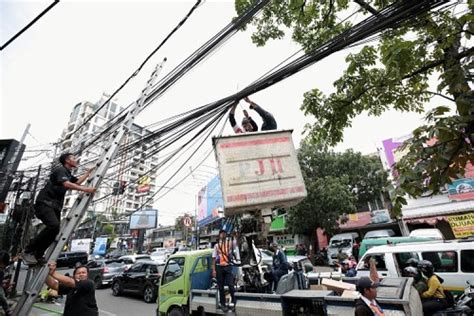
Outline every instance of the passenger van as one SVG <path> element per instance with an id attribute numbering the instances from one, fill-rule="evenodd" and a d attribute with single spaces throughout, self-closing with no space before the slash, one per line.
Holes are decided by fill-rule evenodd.
<path id="1" fill-rule="evenodd" d="M 353 232 L 351 233 L 347 233 L 337 234 L 333 236 L 330 240 L 328 247 L 328 261 L 330 265 L 334 265 L 337 260 L 337 256 L 340 250 L 348 256 L 352 256 L 352 249 L 355 239 L 359 237 L 358 233 Z"/>
<path id="2" fill-rule="evenodd" d="M 407 265 L 406 263 L 408 259 L 413 258 L 420 260 L 428 260 L 432 262 L 435 269 L 435 273 L 444 279 L 443 286 L 447 289 L 454 292 L 460 292 L 464 290 L 467 281 L 474 283 L 474 239 L 467 239 L 465 240 L 440 241 L 417 243 L 398 244 L 373 247 L 366 252 L 361 258 L 357 267 L 357 276 L 369 276 L 369 270 L 368 263 L 370 258 L 375 260 L 379 276 L 384 277 L 397 277 L 402 276 L 402 271 Z"/>
<path id="3" fill-rule="evenodd" d="M 425 237 L 387 237 L 383 238 L 379 238 L 363 239 L 360 246 L 359 251 L 359 259 L 370 249 L 374 247 L 379 246 L 390 244 L 411 243 L 415 243 L 433 241 L 433 239 Z"/>

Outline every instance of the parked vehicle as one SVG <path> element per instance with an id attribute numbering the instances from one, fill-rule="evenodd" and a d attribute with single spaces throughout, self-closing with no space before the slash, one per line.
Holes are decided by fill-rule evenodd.
<path id="1" fill-rule="evenodd" d="M 118 258 L 126 255 L 129 253 L 125 250 L 116 249 L 106 254 L 105 257 L 107 259 L 118 259 Z"/>
<path id="2" fill-rule="evenodd" d="M 126 255 L 118 258 L 118 260 L 121 260 L 125 265 L 125 271 L 129 269 L 135 263 L 140 260 L 151 260 L 151 257 L 148 255 Z"/>
<path id="3" fill-rule="evenodd" d="M 94 281 L 96 288 L 100 288 L 107 284 L 111 284 L 114 277 L 124 271 L 125 267 L 124 263 L 120 260 L 108 259 L 102 259 L 100 260 L 92 260 L 87 263 L 87 267 L 89 268 L 89 273 L 88 275 L 90 280 Z"/>
<path id="4" fill-rule="evenodd" d="M 267 266 L 265 267 L 271 268 L 273 264 L 273 253 L 269 250 L 260 248 L 258 253 L 261 257 L 261 260 L 260 260 L 263 266 Z M 258 261 L 258 258 L 257 259 Z"/>
<path id="5" fill-rule="evenodd" d="M 340 250 L 348 256 L 352 256 L 352 249 L 355 239 L 359 237 L 358 233 L 353 232 L 349 233 L 338 234 L 334 235 L 330 240 L 328 248 L 328 261 L 330 265 L 334 265 L 337 260 L 337 256 Z"/>
<path id="6" fill-rule="evenodd" d="M 412 231 L 411 231 L 409 235 L 411 237 L 427 237 L 433 239 L 439 240 L 443 240 L 445 239 L 443 235 L 439 229 L 416 229 Z"/>
<path id="7" fill-rule="evenodd" d="M 164 264 L 160 264 L 151 260 L 145 260 L 143 261 L 139 261 L 132 265 L 130 269 L 119 274 L 113 278 L 112 285 L 112 294 L 115 296 L 119 296 L 125 293 L 130 293 L 142 296 L 144 301 L 147 303 L 151 303 L 156 301 L 158 293 L 160 279 L 164 268 Z"/>
<path id="8" fill-rule="evenodd" d="M 87 264 L 88 259 L 88 255 L 87 252 L 78 252 L 75 251 L 71 252 L 61 252 L 56 261 L 57 267 L 67 267 L 72 268 L 79 264 Z"/>
<path id="9" fill-rule="evenodd" d="M 431 238 L 425 237 L 391 237 L 387 238 L 376 238 L 366 239 L 362 240 L 359 250 L 359 259 L 370 249 L 374 247 L 379 246 L 391 244 L 412 243 L 418 243 L 422 242 L 433 241 Z"/>
<path id="10" fill-rule="evenodd" d="M 164 248 L 155 248 L 155 249 L 150 255 L 151 259 L 160 263 L 165 263 L 165 262 L 169 255 L 168 254 L 167 250 Z"/>
<path id="11" fill-rule="evenodd" d="M 449 290 L 457 293 L 462 292 L 466 281 L 474 283 L 474 241 L 469 240 L 437 241 L 418 243 L 413 243 L 379 246 L 371 248 L 362 256 L 357 268 L 358 271 L 357 276 L 369 276 L 368 261 L 374 258 L 379 275 L 383 277 L 397 277 L 402 275 L 402 271 L 407 265 L 407 260 L 413 258 L 420 260 L 428 260 L 432 262 L 435 269 L 435 273 L 444 279 L 443 286 Z"/>
<path id="12" fill-rule="evenodd" d="M 365 239 L 382 238 L 391 237 L 395 236 L 395 232 L 391 229 L 385 229 L 381 230 L 375 230 L 367 232 L 364 236 L 364 240 Z"/>

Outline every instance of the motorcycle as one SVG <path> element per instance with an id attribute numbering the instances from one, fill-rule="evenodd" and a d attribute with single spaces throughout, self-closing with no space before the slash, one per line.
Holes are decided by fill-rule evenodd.
<path id="1" fill-rule="evenodd" d="M 474 285 L 467 281 L 467 285 L 463 293 L 462 293 L 455 298 L 455 302 L 454 306 L 436 313 L 435 312 L 434 316 L 470 316 L 474 315 Z"/>

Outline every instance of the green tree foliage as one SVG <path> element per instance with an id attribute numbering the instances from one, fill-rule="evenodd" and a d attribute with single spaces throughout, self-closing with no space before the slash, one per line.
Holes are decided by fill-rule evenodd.
<path id="1" fill-rule="evenodd" d="M 305 93 L 301 108 L 306 115 L 313 115 L 316 119 L 314 125 L 308 126 L 309 136 L 314 142 L 332 146 L 343 140 L 344 129 L 351 126 L 353 118 L 363 113 L 378 116 L 388 109 L 403 111 L 424 112 L 426 103 L 434 96 L 442 96 L 449 107 L 442 104 L 427 115 L 426 124 L 416 129 L 404 148 L 407 153 L 397 166 L 399 176 L 398 187 L 393 192 L 394 212 L 398 215 L 404 202 L 404 193 L 417 197 L 427 193 L 436 194 L 452 179 L 463 175 L 467 162 L 474 163 L 474 92 L 472 88 L 473 49 L 471 36 L 474 32 L 474 1 L 451 1 L 449 6 L 418 17 L 394 29 L 386 29 L 376 41 L 366 43 L 359 51 L 346 56 L 347 68 L 339 79 L 334 82 L 334 92 L 327 95 L 317 88 Z M 292 32 L 292 38 L 308 52 L 352 25 L 347 21 L 340 23 L 354 9 L 360 9 L 359 15 L 370 14 L 352 2 L 345 0 L 311 1 L 306 0 L 274 0 L 263 9 L 263 14 L 253 21 L 257 31 L 252 35 L 253 42 L 262 47 L 269 39 L 281 39 L 286 32 Z M 396 1 L 390 0 L 366 0 L 375 10 L 380 10 Z M 238 14 L 251 4 L 252 0 L 236 0 L 235 4 Z M 432 88 L 428 81 L 438 78 L 438 87 Z"/>
<path id="2" fill-rule="evenodd" d="M 338 226 L 337 221 L 342 214 L 351 213 L 364 206 L 369 202 L 378 198 L 384 193 L 383 189 L 387 184 L 387 174 L 383 169 L 378 157 L 367 157 L 350 150 L 343 153 L 336 153 L 307 140 L 302 142 L 298 153 L 298 157 L 308 194 L 305 200 L 289 210 L 289 225 L 293 232 L 312 236 L 317 227 L 323 228 L 329 233 L 333 232 Z"/>

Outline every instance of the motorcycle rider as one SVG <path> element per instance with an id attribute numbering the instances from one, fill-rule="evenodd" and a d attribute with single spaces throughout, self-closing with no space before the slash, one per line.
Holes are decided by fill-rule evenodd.
<path id="1" fill-rule="evenodd" d="M 421 294 L 428 290 L 428 286 L 426 282 L 423 278 L 421 274 L 416 267 L 408 266 L 404 268 L 403 272 L 403 276 L 406 277 L 413 277 L 414 281 L 413 285 L 420 295 L 421 297 Z"/>
<path id="2" fill-rule="evenodd" d="M 427 279 L 427 283 L 428 289 L 421 294 L 424 315 L 426 316 L 431 315 L 438 311 L 442 310 L 449 307 L 446 297 L 445 291 L 442 286 L 439 278 L 434 272 L 434 266 L 429 260 L 423 260 L 419 262 L 418 268 Z"/>

